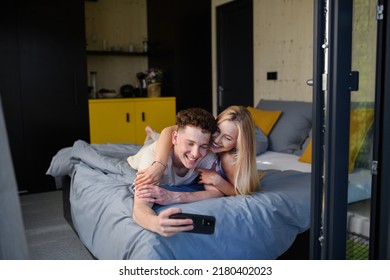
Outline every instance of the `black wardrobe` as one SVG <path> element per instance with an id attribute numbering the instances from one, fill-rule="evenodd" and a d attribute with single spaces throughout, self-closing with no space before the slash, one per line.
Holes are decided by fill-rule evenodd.
<path id="1" fill-rule="evenodd" d="M 147 17 L 149 48 L 148 55 L 149 67 L 158 67 L 164 69 L 164 81 L 162 91 L 162 96 L 175 96 L 177 111 L 191 107 L 201 107 L 209 111 L 212 111 L 212 66 L 211 43 L 211 0 L 147 0 Z"/>
<path id="2" fill-rule="evenodd" d="M 18 187 L 20 192 L 37 192 L 55 190 L 54 178 L 45 174 L 52 158 L 59 149 L 72 145 L 75 140 L 80 139 L 89 141 L 88 106 L 85 43 L 84 0 L 54 1 L 44 0 L 32 1 L 16 0 L 18 1 L 5 1 L 1 4 L 0 33 L 1 42 L 0 47 L 0 91 Z"/>

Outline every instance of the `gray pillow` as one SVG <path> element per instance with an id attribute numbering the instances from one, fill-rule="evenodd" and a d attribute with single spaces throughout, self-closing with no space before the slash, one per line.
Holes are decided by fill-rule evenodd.
<path id="1" fill-rule="evenodd" d="M 302 146 L 302 149 L 301 150 L 297 150 L 297 151 L 293 153 L 296 155 L 301 156 L 306 149 L 311 139 L 312 135 L 312 129 L 311 129 L 308 136 L 304 142 Z"/>
<path id="2" fill-rule="evenodd" d="M 256 155 L 259 155 L 267 151 L 268 147 L 268 139 L 267 137 L 260 128 L 256 125 L 254 125 L 255 144 L 256 150 Z"/>
<path id="3" fill-rule="evenodd" d="M 264 110 L 280 110 L 283 112 L 268 136 L 269 145 L 268 149 L 272 151 L 293 154 L 300 154 L 302 151 L 302 146 L 309 134 L 309 132 L 312 126 L 312 103 L 308 102 L 296 101 L 263 100 L 262 100 L 260 100 L 259 104 L 255 107 Z"/>

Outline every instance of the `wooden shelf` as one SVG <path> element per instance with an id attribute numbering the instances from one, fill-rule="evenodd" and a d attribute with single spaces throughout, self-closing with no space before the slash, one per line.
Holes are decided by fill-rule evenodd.
<path id="1" fill-rule="evenodd" d="M 133 52 L 115 51 L 103 51 L 87 50 L 87 55 L 93 55 L 106 56 L 110 55 L 108 56 L 147 56 L 148 54 L 144 52 Z"/>

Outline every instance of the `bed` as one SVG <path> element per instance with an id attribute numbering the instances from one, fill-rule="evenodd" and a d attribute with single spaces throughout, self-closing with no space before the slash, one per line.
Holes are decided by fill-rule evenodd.
<path id="1" fill-rule="evenodd" d="M 215 232 L 211 235 L 188 233 L 181 233 L 169 238 L 165 238 L 140 227 L 132 220 L 133 192 L 131 187 L 136 172 L 129 167 L 125 159 L 130 155 L 136 153 L 141 146 L 133 144 L 90 144 L 81 140 L 76 141 L 72 147 L 64 147 L 54 156 L 47 173 L 55 178 L 58 185 L 64 191 L 64 214 L 85 246 L 96 259 L 134 259 L 138 260 L 173 259 L 267 259 L 308 259 L 308 232 L 310 224 L 310 185 L 311 181 L 310 164 L 301 160 L 310 140 L 311 120 L 311 104 L 306 102 L 262 100 L 255 108 L 251 108 L 256 125 L 257 168 L 262 175 L 261 182 L 262 190 L 250 196 L 225 197 L 178 205 L 185 212 L 215 216 L 216 220 Z M 256 114 L 260 112 L 261 123 L 256 123 Z"/>

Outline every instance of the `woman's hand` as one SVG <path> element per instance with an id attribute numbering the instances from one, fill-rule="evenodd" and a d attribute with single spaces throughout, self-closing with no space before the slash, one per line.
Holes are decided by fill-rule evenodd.
<path id="1" fill-rule="evenodd" d="M 237 195 L 237 194 L 234 188 L 233 184 L 223 178 L 219 173 L 215 171 L 215 168 L 216 164 L 214 163 L 211 169 L 207 169 L 199 168 L 197 170 L 200 174 L 198 183 L 203 184 L 205 187 L 206 191 L 213 190 L 213 188 L 217 189 L 219 192 L 226 196 L 233 196 Z"/>
<path id="2" fill-rule="evenodd" d="M 157 217 L 157 222 L 155 226 L 155 231 L 161 235 L 165 237 L 169 237 L 181 232 L 186 231 L 192 230 L 194 228 L 192 219 L 170 219 L 169 217 L 174 214 L 183 212 L 180 208 L 172 207 L 174 208 L 169 208 L 162 211 L 161 211 Z"/>
<path id="3" fill-rule="evenodd" d="M 199 179 L 198 183 L 206 185 L 218 186 L 220 183 L 222 178 L 220 174 L 215 171 L 216 163 L 214 163 L 211 168 L 211 169 L 198 168 L 196 169 L 199 173 Z"/>
<path id="4" fill-rule="evenodd" d="M 136 194 L 138 198 L 146 202 L 152 203 L 156 203 L 162 205 L 167 205 L 175 203 L 176 203 L 180 202 L 178 201 L 180 193 L 167 190 L 158 186 L 159 185 L 146 184 L 148 185 L 142 185 L 138 187 L 136 187 Z"/>
<path id="5" fill-rule="evenodd" d="M 155 162 L 154 164 L 147 168 L 139 171 L 137 172 L 137 176 L 134 182 L 135 186 L 137 187 L 143 185 L 150 184 L 155 185 L 159 182 L 163 175 L 166 167 L 158 162 Z"/>

